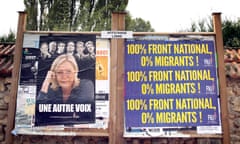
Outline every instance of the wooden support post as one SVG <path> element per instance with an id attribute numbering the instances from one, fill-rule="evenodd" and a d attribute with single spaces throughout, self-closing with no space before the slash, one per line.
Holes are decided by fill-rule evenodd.
<path id="1" fill-rule="evenodd" d="M 6 134 L 6 144 L 11 144 L 13 140 L 13 136 L 12 136 L 11 132 L 14 128 L 15 113 L 16 107 L 17 92 L 18 86 L 18 82 L 20 66 L 21 58 L 22 54 L 23 38 L 23 34 L 25 30 L 26 18 L 26 13 L 24 12 L 19 12 L 18 27 L 16 40 L 15 44 L 14 57 L 12 76 L 11 86 L 10 99 L 8 106 L 8 118 Z"/>
<path id="2" fill-rule="evenodd" d="M 212 15 L 213 17 L 214 31 L 216 35 L 216 48 L 218 56 L 217 55 L 218 61 L 218 68 L 220 92 L 220 98 L 221 112 L 221 116 L 223 135 L 223 144 L 229 144 L 230 142 L 229 128 L 228 113 L 228 102 L 226 86 L 226 79 L 225 70 L 224 55 L 223 38 L 222 33 L 222 29 L 220 13 L 213 13 Z"/>
<path id="3" fill-rule="evenodd" d="M 117 39 L 113 38 L 115 39 L 111 39 L 110 62 L 110 115 L 109 136 L 109 143 L 112 144 L 122 144 L 123 142 L 123 124 L 124 114 L 123 110 L 124 106 L 124 39 Z M 127 13 L 113 13 L 112 16 L 112 31 L 121 30 L 125 30 L 125 14 Z"/>

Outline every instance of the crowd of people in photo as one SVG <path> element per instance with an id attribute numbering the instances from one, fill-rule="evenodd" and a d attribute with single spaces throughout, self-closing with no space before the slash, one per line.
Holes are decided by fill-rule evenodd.
<path id="1" fill-rule="evenodd" d="M 44 69 L 48 69 L 50 68 L 50 64 L 52 63 L 54 59 L 63 54 L 71 55 L 74 56 L 79 68 L 79 78 L 89 78 L 89 74 L 90 75 L 94 73 L 96 56 L 95 50 L 95 46 L 94 42 L 90 40 L 86 41 L 74 41 L 70 40 L 65 42 L 61 41 L 50 41 L 48 42 L 44 41 L 40 43 L 40 56 L 39 58 L 40 72 L 45 75 L 46 74 Z M 94 80 L 95 77 L 92 77 L 89 79 Z M 42 74 L 38 75 L 41 76 L 41 75 Z"/>
<path id="2" fill-rule="evenodd" d="M 39 46 L 40 52 L 38 60 L 38 66 L 39 64 L 38 71 L 38 85 L 38 90 L 39 90 L 41 86 L 40 86 L 47 74 L 48 70 L 49 70 L 52 63 L 56 58 L 64 54 L 73 56 L 75 59 L 79 69 L 78 74 L 78 78 L 83 79 L 88 79 L 92 80 L 93 84 L 95 81 L 95 72 L 96 58 L 95 45 L 94 41 L 90 40 L 82 41 L 83 40 L 76 41 L 72 40 L 64 41 L 57 40 L 54 40 L 50 41 L 41 41 Z"/>
<path id="3" fill-rule="evenodd" d="M 69 41 L 65 43 L 63 42 L 50 41 L 52 42 L 42 42 L 40 46 L 40 56 L 42 60 L 44 60 L 50 58 L 55 58 L 59 55 L 64 54 L 69 54 L 73 55 L 76 59 L 77 61 L 80 60 L 88 58 L 91 59 L 95 59 L 95 47 L 93 41 L 89 41 L 85 42 L 81 41 L 73 42 L 75 41 Z"/>

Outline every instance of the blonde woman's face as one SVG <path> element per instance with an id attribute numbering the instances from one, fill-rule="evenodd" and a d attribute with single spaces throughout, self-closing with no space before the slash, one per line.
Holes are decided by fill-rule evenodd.
<path id="1" fill-rule="evenodd" d="M 58 66 L 55 71 L 56 77 L 56 79 L 60 87 L 62 87 L 64 89 L 72 89 L 75 77 L 75 71 L 73 66 L 72 63 L 71 63 L 67 61 L 63 62 L 62 64 L 58 65 Z"/>

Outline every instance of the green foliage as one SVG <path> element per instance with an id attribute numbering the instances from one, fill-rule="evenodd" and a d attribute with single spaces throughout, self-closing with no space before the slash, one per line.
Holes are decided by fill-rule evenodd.
<path id="1" fill-rule="evenodd" d="M 24 2 L 28 16 L 27 26 L 27 30 L 56 31 L 96 31 L 111 30 L 111 18 L 113 12 L 124 12 L 128 3 L 128 0 L 39 0 L 39 4 L 37 0 L 24 0 Z M 126 20 L 126 26 L 128 30 L 138 31 L 155 31 L 151 27 L 150 22 L 145 22 L 142 18 L 137 18 L 132 20 L 130 16 Z M 37 22 L 37 17 L 39 14 L 39 20 Z"/>
<path id="2" fill-rule="evenodd" d="M 124 11 L 127 5 L 128 0 L 39 0 L 39 9 L 33 5 L 38 5 L 37 0 L 24 0 L 28 15 L 30 13 L 29 17 L 29 21 L 27 21 L 27 26 L 28 24 L 27 30 L 38 30 L 33 26 L 38 26 L 39 30 L 68 31 L 87 31 L 110 30 L 111 24 L 111 13 L 114 11 Z M 35 11 L 39 11 L 39 24 L 35 22 L 37 15 L 35 15 Z"/>
<path id="3" fill-rule="evenodd" d="M 231 47 L 240 47 L 240 19 L 237 21 L 225 20 L 222 22 L 222 26 L 223 40 L 224 46 Z M 208 19 L 202 19 L 197 22 L 191 24 L 191 27 L 188 29 L 182 31 L 191 32 L 213 32 L 213 23 L 210 16 Z"/>
<path id="4" fill-rule="evenodd" d="M 222 26 L 223 36 L 223 41 L 225 46 L 232 47 L 240 47 L 240 18 L 239 20 L 235 22 L 230 20 L 227 20 L 223 22 L 223 28 Z"/>
<path id="5" fill-rule="evenodd" d="M 111 16 L 112 12 L 117 11 L 124 11 L 127 5 L 128 1 L 126 0 L 97 0 L 99 1 L 93 0 L 89 1 L 85 0 L 81 0 L 78 9 L 78 15 L 76 18 L 76 20 L 73 28 L 75 28 L 72 30 L 83 31 L 93 31 L 110 30 L 111 28 Z"/>
<path id="6" fill-rule="evenodd" d="M 0 42 L 4 43 L 9 42 L 15 42 L 16 40 L 15 34 L 11 29 L 8 35 L 1 36 L 0 38 Z"/>
<path id="7" fill-rule="evenodd" d="M 182 30 L 180 31 L 187 32 L 213 32 L 213 24 L 211 18 L 212 17 L 209 17 L 205 19 L 200 19 L 200 20 L 196 22 L 192 22 L 190 28 L 184 29 L 186 30 Z"/>
<path id="8" fill-rule="evenodd" d="M 26 29 L 34 31 L 92 31 L 96 31 L 111 30 L 111 20 L 113 12 L 125 12 L 128 2 L 128 0 L 24 0 L 25 10 L 27 13 L 27 20 Z M 140 18 L 131 19 L 133 18 L 127 13 L 125 18 L 126 30 L 137 32 L 153 32 L 154 30 L 151 26 L 150 21 L 145 21 Z M 1 42 L 15 42 L 15 35 L 11 30 L 9 35 L 0 37 Z"/>
<path id="9" fill-rule="evenodd" d="M 150 22 L 148 21 L 144 21 L 143 19 L 139 18 L 131 19 L 131 18 L 128 14 L 126 17 L 126 30 L 132 31 L 135 32 L 154 32 L 154 30 L 151 26 Z"/>
<path id="10" fill-rule="evenodd" d="M 37 30 L 38 25 L 37 20 L 37 11 L 38 5 L 37 1 L 39 0 L 24 0 L 24 4 L 26 9 L 24 10 L 26 11 L 28 15 L 27 16 L 27 22 L 26 29 L 31 30 Z"/>
<path id="11" fill-rule="evenodd" d="M 197 31 L 197 25 L 194 23 L 192 23 L 191 26 L 192 27 L 188 30 L 187 31 L 193 32 Z"/>
<path id="12" fill-rule="evenodd" d="M 69 0 L 55 0 L 54 2 L 49 9 L 49 11 L 48 16 L 46 20 L 48 21 L 48 27 L 49 29 L 54 31 L 65 30 L 69 30 L 71 26 L 71 14 L 70 12 L 71 4 Z M 55 12 L 58 11 L 60 12 Z"/>

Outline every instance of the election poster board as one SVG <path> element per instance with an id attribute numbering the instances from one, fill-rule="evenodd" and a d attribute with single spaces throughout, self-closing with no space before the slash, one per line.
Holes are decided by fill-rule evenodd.
<path id="1" fill-rule="evenodd" d="M 109 114 L 109 68 L 110 42 L 106 39 L 97 39 L 96 35 L 76 34 L 53 35 L 43 34 L 32 34 L 24 33 L 23 45 L 21 67 L 18 87 L 15 123 L 15 127 L 12 133 L 18 135 L 16 134 L 57 135 L 77 135 L 73 132 L 70 133 L 63 131 L 67 128 L 78 130 L 80 128 L 93 128 L 104 129 L 108 128 Z M 84 87 L 75 87 L 77 90 L 71 93 L 73 100 L 65 101 L 59 101 L 64 99 L 62 98 L 58 98 L 59 94 L 63 94 L 64 88 L 58 89 L 57 94 L 52 91 L 49 95 L 52 100 L 49 100 L 45 94 L 40 100 L 39 98 L 43 85 L 49 77 L 47 77 L 49 70 L 53 70 L 54 64 L 58 65 L 56 61 L 58 57 L 67 55 L 67 59 L 74 58 L 79 71 L 72 71 L 74 81 L 80 78 L 80 84 L 84 85 L 84 81 L 89 84 Z M 61 80 L 63 80 L 70 77 L 71 72 L 67 69 L 71 64 L 66 65 L 68 66 L 57 68 L 54 74 L 55 78 L 58 74 L 62 75 Z M 82 92 L 84 97 L 91 93 L 93 94 L 93 102 L 80 96 Z M 80 57 L 77 47 L 83 47 L 82 54 Z M 47 46 L 48 50 L 42 50 L 42 46 Z M 70 48 L 69 53 L 67 51 L 68 43 Z M 90 89 L 87 93 L 83 93 L 86 89 Z M 47 86 L 50 88 L 53 84 L 51 83 Z M 88 87 L 93 86 L 93 91 Z M 98 62 L 101 66 L 97 67 Z M 62 53 L 59 49 L 63 49 Z M 59 81 L 59 88 L 61 82 Z"/>
<path id="2" fill-rule="evenodd" d="M 222 134 L 219 100 L 218 74 L 217 70 L 216 51 L 214 37 L 210 36 L 188 37 L 190 38 L 182 37 L 169 37 L 157 37 L 153 38 L 147 37 L 128 39 L 125 40 L 125 93 L 124 97 L 125 125 L 124 137 L 155 137 L 168 136 L 183 137 L 190 136 L 189 131 L 193 131 L 197 134 Z"/>

